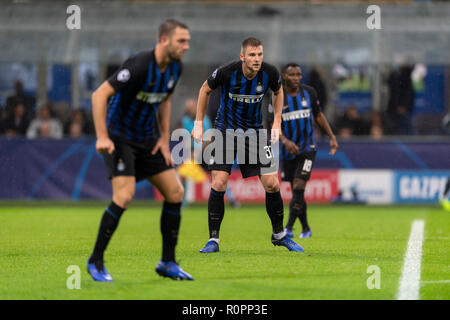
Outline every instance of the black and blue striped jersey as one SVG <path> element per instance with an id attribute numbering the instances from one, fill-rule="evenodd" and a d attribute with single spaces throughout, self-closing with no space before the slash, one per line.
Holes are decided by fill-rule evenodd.
<path id="1" fill-rule="evenodd" d="M 208 86 L 214 90 L 221 85 L 221 96 L 220 103 L 214 125 L 214 128 L 218 129 L 224 132 L 228 129 L 253 129 L 257 130 L 262 128 L 262 116 L 261 107 L 264 96 L 269 88 L 274 92 L 278 91 L 281 86 L 281 78 L 277 69 L 270 64 L 263 62 L 261 68 L 253 79 L 250 80 L 245 77 L 242 70 L 242 63 L 240 60 L 231 62 L 216 69 L 207 80 Z"/>
<path id="2" fill-rule="evenodd" d="M 156 112 L 158 107 L 173 91 L 180 77 L 182 70 L 182 65 L 180 61 L 172 61 L 162 73 L 155 59 L 154 50 L 146 50 L 133 55 L 124 62 L 121 66 L 108 80 L 116 93 L 108 100 L 107 123 L 109 135 L 127 141 L 144 145 L 150 143 L 159 137 L 159 132 L 156 117 Z"/>
<path id="3" fill-rule="evenodd" d="M 300 89 L 295 97 L 290 95 L 284 90 L 281 130 L 286 138 L 294 142 L 299 148 L 299 153 L 307 152 L 316 150 L 316 144 L 314 135 L 313 116 L 318 115 L 321 110 L 316 91 L 312 87 L 305 85 L 300 85 Z M 296 155 L 289 153 L 286 148 L 282 145 L 280 157 L 285 160 L 291 160 L 296 158 Z"/>

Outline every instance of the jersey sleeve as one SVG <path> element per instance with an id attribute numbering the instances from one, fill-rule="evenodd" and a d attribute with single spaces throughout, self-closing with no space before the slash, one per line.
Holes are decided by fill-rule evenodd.
<path id="1" fill-rule="evenodd" d="M 306 87 L 306 91 L 307 89 L 310 95 L 311 105 L 311 106 L 314 116 L 316 116 L 322 111 L 321 108 L 320 101 L 319 101 L 317 93 L 315 89 L 311 87 Z"/>
<path id="2" fill-rule="evenodd" d="M 269 70 L 269 85 L 270 89 L 274 92 L 276 92 L 280 89 L 281 85 L 281 76 L 277 68 L 273 66 L 271 66 Z"/>
<path id="3" fill-rule="evenodd" d="M 121 92 L 126 88 L 133 85 L 138 85 L 142 81 L 142 77 L 145 77 L 146 71 L 146 66 L 139 63 L 137 56 L 132 56 L 126 60 L 114 74 L 110 76 L 107 80 L 116 92 Z"/>
<path id="4" fill-rule="evenodd" d="M 224 84 L 224 74 L 225 72 L 224 67 L 220 67 L 216 69 L 212 73 L 207 80 L 208 86 L 213 90 L 214 90 L 218 87 Z"/>

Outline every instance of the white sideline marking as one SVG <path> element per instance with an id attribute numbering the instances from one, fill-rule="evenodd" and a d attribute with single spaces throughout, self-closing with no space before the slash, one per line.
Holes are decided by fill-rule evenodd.
<path id="1" fill-rule="evenodd" d="M 410 236 L 408 243 L 403 265 L 402 274 L 400 279 L 399 290 L 397 300 L 419 300 L 420 298 L 419 294 L 421 269 L 422 246 L 424 233 L 424 220 L 414 220 L 412 224 Z"/>
<path id="2" fill-rule="evenodd" d="M 450 280 L 436 280 L 434 281 L 422 281 L 422 284 L 444 284 L 449 283 L 450 285 Z"/>

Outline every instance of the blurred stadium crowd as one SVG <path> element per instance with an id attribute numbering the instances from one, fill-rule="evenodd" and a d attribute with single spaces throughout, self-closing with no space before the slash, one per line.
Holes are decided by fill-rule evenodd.
<path id="1" fill-rule="evenodd" d="M 23 83 L 18 79 L 14 84 L 15 92 L 6 99 L 6 104 L 0 108 L 1 113 L 0 122 L 0 134 L 10 138 L 19 137 L 25 137 L 30 139 L 39 138 L 44 138 L 59 139 L 65 137 L 79 138 L 83 136 L 87 136 L 94 135 L 94 129 L 91 115 L 84 110 L 80 109 L 71 109 L 67 103 L 53 103 L 49 101 L 41 105 L 37 106 L 35 97 L 25 94 L 23 90 Z"/>
<path id="2" fill-rule="evenodd" d="M 201 84 L 216 67 L 238 57 L 239 44 L 245 34 L 262 38 L 266 60 L 281 68 L 283 64 L 291 61 L 299 63 L 303 69 L 303 83 L 315 87 L 325 114 L 338 138 L 345 139 L 362 136 L 377 140 L 392 136 L 448 135 L 450 131 L 450 89 L 450 61 L 447 54 L 450 43 L 448 20 L 450 9 L 449 1 L 403 0 L 363 1 L 349 0 L 261 1 L 219 1 L 215 3 L 190 0 L 180 3 L 176 1 L 76 1 L 82 8 L 82 31 L 66 29 L 65 21 L 68 2 L 38 1 L 2 1 L 0 13 L 0 42 L 6 50 L 0 51 L 0 137 L 53 138 L 95 136 L 90 103 L 90 93 L 133 52 L 151 47 L 156 41 L 154 28 L 162 17 L 174 16 L 188 24 L 193 34 L 191 48 L 184 62 L 184 71 L 173 101 L 171 127 L 179 127 L 183 117 L 189 113 L 186 106 L 191 99 L 195 99 Z M 381 5 L 383 26 L 378 32 L 366 28 L 367 6 L 374 3 Z M 207 114 L 213 123 L 218 105 L 216 100 L 212 99 Z M 355 4 L 340 6 L 342 2 Z"/>
<path id="3" fill-rule="evenodd" d="M 448 116 L 439 116 L 441 125 L 429 124 L 422 117 L 414 122 L 414 88 L 411 75 L 413 66 L 404 66 L 391 72 L 385 81 L 389 90 L 386 109 L 382 111 L 369 110 L 362 112 L 360 107 L 354 104 L 350 104 L 344 108 L 336 108 L 330 101 L 329 93 L 319 71 L 314 68 L 309 69 L 306 83 L 316 89 L 324 112 L 331 114 L 331 124 L 334 131 L 340 139 L 347 139 L 357 136 L 369 137 L 375 140 L 381 139 L 386 136 L 399 135 L 448 135 Z M 72 108 L 66 101 L 54 102 L 50 101 L 37 105 L 35 97 L 25 93 L 22 81 L 16 80 L 14 84 L 14 91 L 7 98 L 4 105 L 0 105 L 0 136 L 11 138 L 18 137 L 25 137 L 29 139 L 42 138 L 60 139 L 64 137 L 77 138 L 96 135 L 90 108 Z M 183 117 L 194 117 L 192 104 L 195 99 L 194 95 L 184 99 L 183 106 L 175 106 L 179 110 L 184 109 Z M 208 115 L 213 122 L 218 106 L 218 102 L 213 96 L 210 103 Z M 320 137 L 322 133 L 316 127 L 316 135 Z M 176 126 L 181 127 L 180 122 L 176 121 Z"/>

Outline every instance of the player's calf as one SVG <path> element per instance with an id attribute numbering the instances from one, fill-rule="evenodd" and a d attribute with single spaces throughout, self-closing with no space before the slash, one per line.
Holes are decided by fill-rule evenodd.
<path id="1" fill-rule="evenodd" d="M 294 189 L 293 192 L 293 197 L 290 204 L 290 216 L 292 216 L 295 222 L 295 218 L 298 217 L 302 225 L 302 232 L 305 233 L 311 230 L 310 229 L 307 219 L 307 205 L 304 196 L 304 189 Z M 291 222 L 291 218 L 290 221 L 288 222 Z"/>
<path id="2" fill-rule="evenodd" d="M 160 223 L 160 228 L 162 236 L 163 245 L 162 256 L 162 261 L 168 262 L 169 261 L 175 261 L 175 248 L 177 243 L 180 224 L 181 218 L 181 202 L 175 203 L 171 203 L 164 200 Z"/>
<path id="3" fill-rule="evenodd" d="M 96 242 L 94 248 L 92 255 L 89 259 L 89 263 L 103 263 L 103 256 L 109 242 L 119 223 L 121 217 L 125 210 L 125 209 L 119 206 L 113 201 L 112 201 L 105 211 L 103 215 L 101 220 Z"/>
<path id="4" fill-rule="evenodd" d="M 121 217 L 125 210 L 112 201 L 103 214 L 93 252 L 88 261 L 87 268 L 89 273 L 95 281 L 108 282 L 112 281 L 112 278 L 106 270 L 104 266 L 103 259 L 104 253 L 110 240 L 118 225 Z"/>
<path id="5" fill-rule="evenodd" d="M 284 216 L 284 209 L 283 202 L 281 196 L 280 191 L 271 193 L 266 192 L 266 210 L 268 214 L 272 224 L 273 234 L 276 235 L 284 236 L 283 220 Z"/>

